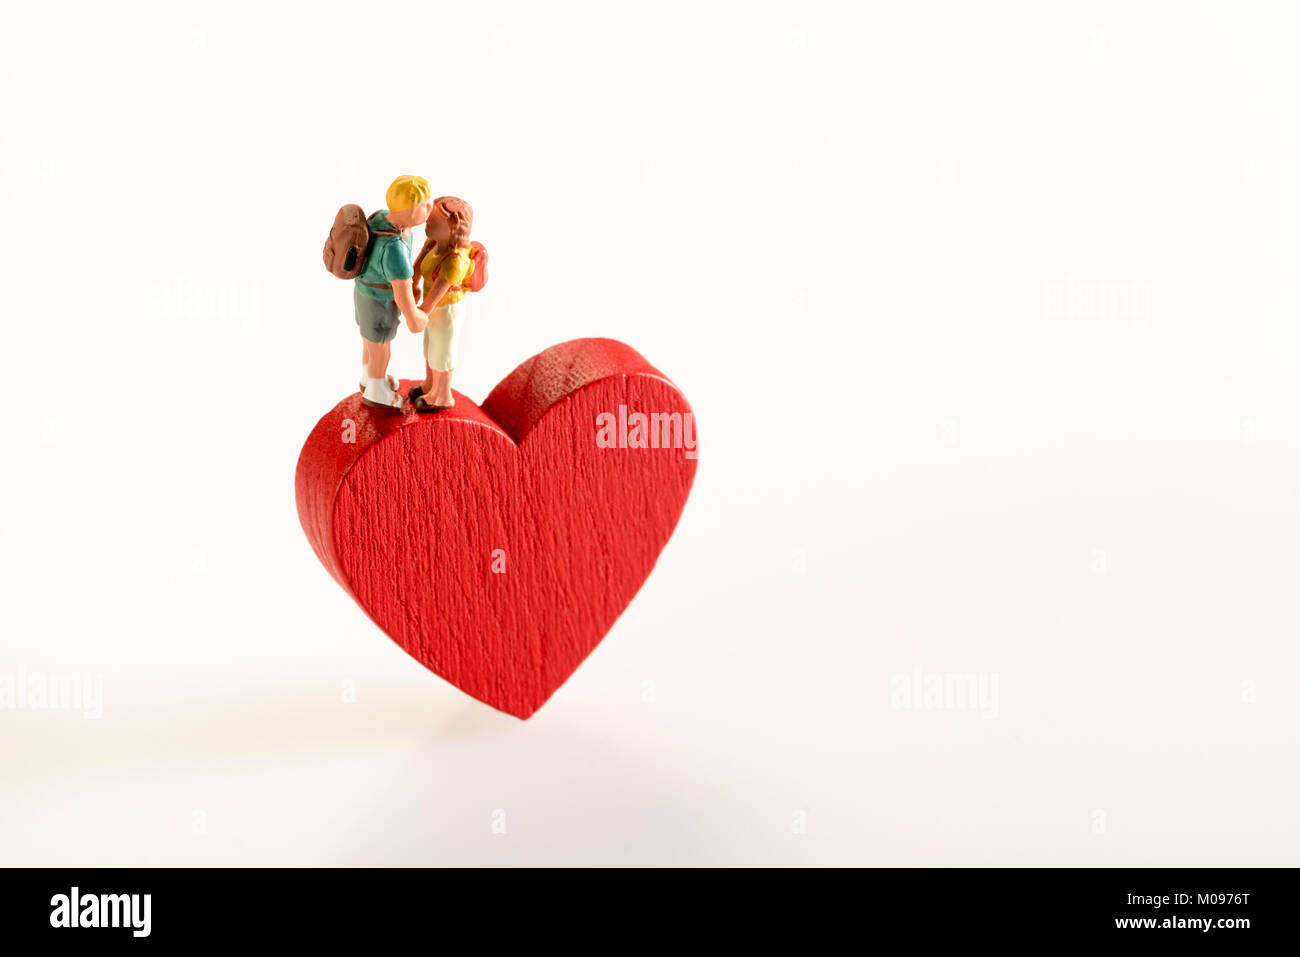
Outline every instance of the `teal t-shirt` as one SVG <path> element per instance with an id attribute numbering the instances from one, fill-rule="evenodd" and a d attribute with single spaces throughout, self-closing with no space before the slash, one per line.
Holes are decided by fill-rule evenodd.
<path id="1" fill-rule="evenodd" d="M 413 277 L 412 257 L 412 241 L 409 234 L 399 236 L 376 236 L 367 255 L 363 270 L 357 278 L 355 287 L 363 293 L 380 302 L 391 302 L 394 298 L 391 287 L 374 288 L 363 283 L 385 284 L 394 280 L 409 279 Z M 367 219 L 371 231 L 396 229 L 389 223 L 387 210 L 380 210 Z"/>

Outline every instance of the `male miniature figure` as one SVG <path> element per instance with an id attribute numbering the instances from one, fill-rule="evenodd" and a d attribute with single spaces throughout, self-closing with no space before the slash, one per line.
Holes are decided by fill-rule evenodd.
<path id="1" fill-rule="evenodd" d="M 400 409 L 403 401 L 394 378 L 387 374 L 392 341 L 396 336 L 400 317 L 404 317 L 409 330 L 416 334 L 424 332 L 430 314 L 419 309 L 414 299 L 411 230 L 426 223 L 434 206 L 434 198 L 428 182 L 422 177 L 404 174 L 393 181 L 386 193 L 387 208 L 375 213 L 366 221 L 372 238 L 362 270 L 355 280 L 354 299 L 356 319 L 363 341 L 363 360 L 361 378 L 362 402 L 374 407 Z"/>

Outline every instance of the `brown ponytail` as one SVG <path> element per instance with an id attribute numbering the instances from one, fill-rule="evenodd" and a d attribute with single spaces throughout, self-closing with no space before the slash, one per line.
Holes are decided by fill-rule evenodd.
<path id="1" fill-rule="evenodd" d="M 452 196 L 444 196 L 435 200 L 435 206 L 441 209 L 447 216 L 450 227 L 449 252 L 468 245 L 473 218 L 473 212 L 471 207 L 465 200 Z"/>

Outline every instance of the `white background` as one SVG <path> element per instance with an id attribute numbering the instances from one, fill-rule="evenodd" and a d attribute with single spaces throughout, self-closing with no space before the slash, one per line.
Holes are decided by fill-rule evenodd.
<path id="1" fill-rule="evenodd" d="M 0 709 L 0 864 L 1297 864 L 1300 389 L 1296 381 L 1300 199 L 1293 11 L 1283 4 L 759 4 L 537 5 L 4 4 L 0 12 L 2 347 L 9 387 L 4 430 L 0 671 L 102 675 L 103 711 Z M 679 384 L 697 411 L 703 448 L 695 490 L 655 573 L 595 653 L 535 718 L 523 723 L 478 704 L 420 667 L 371 624 L 317 563 L 297 522 L 292 480 L 299 448 L 315 421 L 355 385 L 359 351 L 348 286 L 323 272 L 319 247 L 340 204 L 380 207 L 388 181 L 406 171 L 473 202 L 493 281 L 473 302 L 455 386 L 479 401 L 517 363 L 555 342 L 593 334 L 626 340 Z M 900 696 L 915 672 L 983 676 L 998 692 L 983 708 L 935 708 Z M 392 368 L 408 378 L 420 372 L 419 338 L 401 333 Z"/>

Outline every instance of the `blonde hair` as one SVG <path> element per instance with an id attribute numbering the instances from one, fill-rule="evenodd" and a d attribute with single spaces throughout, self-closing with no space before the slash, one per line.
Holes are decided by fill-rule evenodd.
<path id="1" fill-rule="evenodd" d="M 431 199 L 432 195 L 431 187 L 425 178 L 413 175 L 403 175 L 396 178 L 388 188 L 386 195 L 386 205 L 390 212 L 402 212 Z"/>

